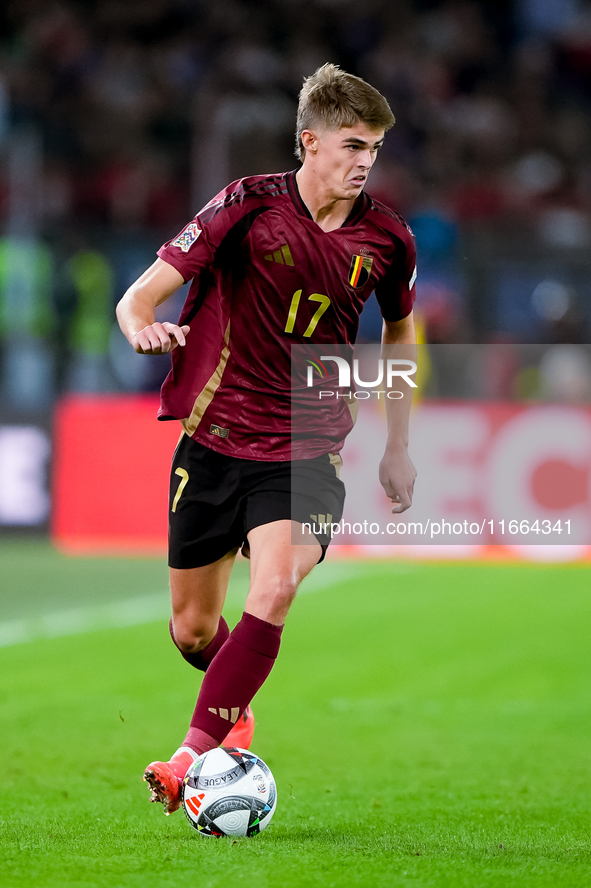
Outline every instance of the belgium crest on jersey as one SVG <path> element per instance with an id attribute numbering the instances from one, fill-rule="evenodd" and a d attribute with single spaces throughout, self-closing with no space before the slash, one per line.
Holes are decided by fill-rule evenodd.
<path id="1" fill-rule="evenodd" d="M 349 271 L 348 281 L 349 285 L 354 288 L 359 288 L 365 285 L 369 279 L 370 274 L 373 262 L 373 258 L 368 256 L 354 255 L 353 254 Z"/>

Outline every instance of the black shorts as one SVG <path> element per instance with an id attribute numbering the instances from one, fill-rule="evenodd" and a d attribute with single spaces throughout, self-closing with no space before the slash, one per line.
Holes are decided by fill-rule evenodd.
<path id="1" fill-rule="evenodd" d="M 330 540 L 330 523 L 338 523 L 342 515 L 345 493 L 344 486 L 328 453 L 312 459 L 289 461 L 265 461 L 241 459 L 218 453 L 183 435 L 174 454 L 171 475 L 169 506 L 169 567 L 187 569 L 213 563 L 232 550 L 245 544 L 248 532 L 258 526 L 286 518 L 309 524 L 322 547 L 322 561 Z"/>

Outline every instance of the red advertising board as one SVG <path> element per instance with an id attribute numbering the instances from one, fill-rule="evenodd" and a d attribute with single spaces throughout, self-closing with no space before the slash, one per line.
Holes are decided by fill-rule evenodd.
<path id="1" fill-rule="evenodd" d="M 343 480 L 348 488 L 344 519 L 352 529 L 335 534 L 330 557 L 357 555 L 454 558 L 509 557 L 569 561 L 589 558 L 591 538 L 591 410 L 579 405 L 522 405 L 466 402 L 422 402 L 413 413 L 410 450 L 419 472 L 412 509 L 393 520 L 391 506 L 379 483 L 377 469 L 383 449 L 386 420 L 378 403 L 361 414 L 344 450 Z M 157 396 L 69 396 L 58 408 L 55 422 L 52 538 L 61 549 L 72 552 L 123 552 L 164 553 L 166 546 L 169 465 L 181 430 L 178 422 L 156 422 Z M 356 536 L 355 523 L 367 519 L 370 535 Z M 443 545 L 446 526 L 449 542 L 459 545 Z"/>
<path id="2" fill-rule="evenodd" d="M 412 507 L 396 517 L 376 478 L 384 444 L 385 420 L 383 405 L 375 399 L 362 405 L 355 427 L 344 446 L 342 478 L 348 490 L 342 532 L 332 538 L 354 548 L 356 553 L 378 557 L 453 558 L 507 557 L 530 560 L 561 561 L 587 560 L 591 554 L 591 411 L 585 403 L 515 403 L 464 401 L 424 401 L 412 411 L 409 451 L 418 471 Z"/>
<path id="3" fill-rule="evenodd" d="M 115 395 L 99 396 L 68 396 L 58 407 L 55 419 L 52 536 L 57 546 L 68 551 L 129 551 L 162 553 L 166 549 L 168 485 L 170 461 L 180 433 L 180 425 L 175 422 L 157 422 L 158 396 L 137 396 Z"/>

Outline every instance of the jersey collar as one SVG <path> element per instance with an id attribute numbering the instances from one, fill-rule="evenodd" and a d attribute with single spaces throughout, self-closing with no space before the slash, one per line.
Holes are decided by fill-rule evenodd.
<path id="1" fill-rule="evenodd" d="M 308 209 L 301 196 L 297 182 L 296 175 L 297 170 L 292 170 L 286 174 L 287 186 L 289 194 L 294 205 L 299 214 L 304 216 L 313 221 L 312 217 Z M 371 199 L 363 190 L 355 201 L 349 215 L 340 228 L 353 226 L 358 223 L 368 210 L 371 204 Z"/>

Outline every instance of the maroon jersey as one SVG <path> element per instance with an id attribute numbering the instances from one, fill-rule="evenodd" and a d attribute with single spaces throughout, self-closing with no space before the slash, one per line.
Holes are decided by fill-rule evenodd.
<path id="1" fill-rule="evenodd" d="M 308 429 L 307 439 L 291 446 L 291 345 L 354 343 L 363 306 L 374 289 L 384 318 L 392 322 L 403 318 L 411 312 L 415 296 L 416 258 L 413 234 L 400 216 L 362 191 L 343 227 L 326 233 L 315 223 L 300 196 L 294 172 L 281 174 L 249 177 L 233 183 L 213 199 L 179 235 L 159 249 L 158 255 L 192 282 L 179 322 L 191 326 L 185 347 L 173 350 L 171 370 L 162 387 L 159 419 L 179 419 L 188 435 L 207 447 L 235 457 L 263 460 L 309 458 L 339 450 L 353 423 L 344 399 L 315 412 L 318 427 Z"/>

